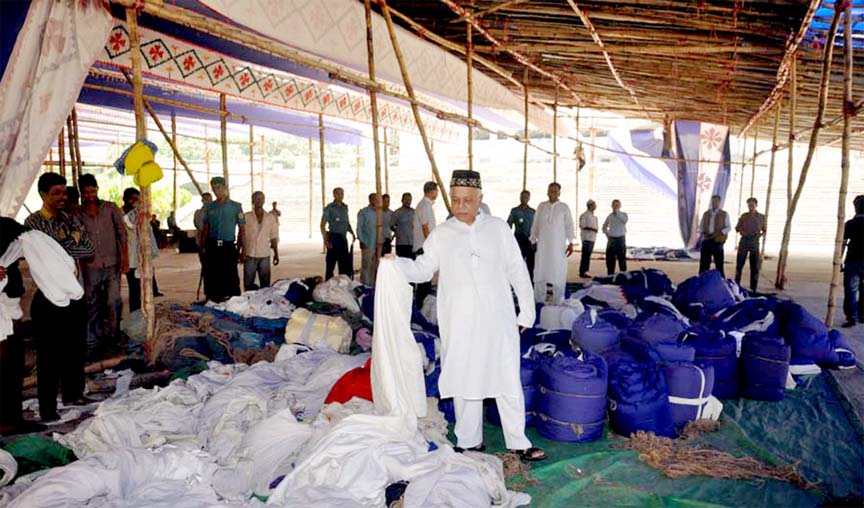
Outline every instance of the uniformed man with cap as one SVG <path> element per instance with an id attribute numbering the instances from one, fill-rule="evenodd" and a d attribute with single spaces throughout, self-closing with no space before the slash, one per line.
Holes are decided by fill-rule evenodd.
<path id="1" fill-rule="evenodd" d="M 532 286 L 517 243 L 505 221 L 484 213 L 478 214 L 482 198 L 480 176 L 476 171 L 453 171 L 451 183 L 451 198 L 453 217 L 431 231 L 423 244 L 423 253 L 414 260 L 392 256 L 409 281 L 419 283 L 431 280 L 435 273 L 439 273 L 437 309 L 442 342 L 441 374 L 439 380 L 439 390 L 443 398 L 453 397 L 456 415 L 455 432 L 458 442 L 457 450 L 483 450 L 483 400 L 494 397 L 501 417 L 506 446 L 525 460 L 543 460 L 546 453 L 533 446 L 525 434 L 525 403 L 520 377 L 520 342 L 519 327 L 532 327 L 535 317 Z M 514 291 L 520 306 L 518 316 L 512 298 Z"/>
<path id="2" fill-rule="evenodd" d="M 529 191 L 523 190 L 520 194 L 520 205 L 511 209 L 507 222 L 509 226 L 513 227 L 514 232 L 514 236 L 519 246 L 522 257 L 525 262 L 532 281 L 533 283 L 533 275 L 535 259 L 535 247 L 530 240 L 530 235 L 535 214 L 535 210 L 528 205 L 531 195 Z"/>
<path id="3" fill-rule="evenodd" d="M 344 192 L 343 188 L 338 187 L 333 190 L 334 200 L 324 208 L 320 228 L 326 249 L 325 272 L 325 280 L 332 278 L 334 274 L 334 268 L 338 265 L 340 274 L 353 278 L 353 266 L 346 234 L 351 233 L 352 241 L 357 239 L 349 220 L 348 205 L 343 202 Z"/>
<path id="4" fill-rule="evenodd" d="M 238 270 L 238 262 L 244 262 L 245 254 L 243 243 L 245 232 L 245 219 L 241 204 L 229 199 L 229 192 L 223 177 L 214 177 L 209 181 L 216 199 L 206 206 L 203 216 L 203 227 L 202 236 L 204 240 L 201 255 L 203 270 L 205 294 L 208 300 L 215 302 L 223 302 L 231 297 L 240 295 L 240 286 Z"/>

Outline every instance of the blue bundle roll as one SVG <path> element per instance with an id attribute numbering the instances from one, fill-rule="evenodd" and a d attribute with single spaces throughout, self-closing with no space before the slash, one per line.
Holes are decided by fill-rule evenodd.
<path id="1" fill-rule="evenodd" d="M 607 356 L 609 368 L 609 412 L 611 428 L 620 435 L 629 436 L 637 431 L 652 432 L 659 436 L 676 437 L 668 398 L 669 394 L 665 381 L 655 364 L 641 361 L 626 353 L 616 352 Z"/>
<path id="2" fill-rule="evenodd" d="M 702 418 L 702 414 L 714 387 L 714 369 L 710 366 L 701 367 L 687 362 L 663 364 L 664 375 L 668 388 L 672 419 L 675 426 L 679 430 L 689 422 Z"/>
<path id="3" fill-rule="evenodd" d="M 660 296 L 671 295 L 674 290 L 673 284 L 667 275 L 659 269 L 644 268 L 636 271 L 622 272 L 610 276 L 594 278 L 595 280 L 603 284 L 614 284 L 622 287 L 628 300 L 632 302 L 639 301 L 648 296 Z"/>
<path id="4" fill-rule="evenodd" d="M 303 306 L 312 300 L 312 289 L 305 283 L 298 280 L 292 282 L 284 295 L 287 300 L 296 306 Z"/>
<path id="5" fill-rule="evenodd" d="M 856 364 L 856 356 L 854 352 L 845 337 L 841 332 L 833 329 L 829 331 L 829 338 L 832 344 L 834 351 L 837 356 L 837 363 L 836 367 L 842 369 L 848 369 L 855 368 Z"/>
<path id="6" fill-rule="evenodd" d="M 735 304 L 736 300 L 735 295 L 717 270 L 709 270 L 697 276 L 689 278 L 679 285 L 674 294 L 672 301 L 679 310 L 690 319 L 703 320 L 708 319 L 719 311 Z"/>
<path id="7" fill-rule="evenodd" d="M 696 352 L 691 346 L 680 344 L 678 338 L 688 328 L 687 324 L 670 313 L 662 312 L 654 314 L 643 313 L 639 315 L 622 335 L 622 349 L 642 360 L 651 360 L 656 362 L 693 361 Z"/>
<path id="8" fill-rule="evenodd" d="M 680 336 L 681 343 L 692 346 L 695 351 L 694 363 L 703 367 L 713 367 L 714 375 L 714 382 L 712 395 L 720 399 L 737 398 L 739 394 L 737 344 L 735 339 L 721 330 L 700 325 L 692 327 Z"/>
<path id="9" fill-rule="evenodd" d="M 740 391 L 742 396 L 755 400 L 778 401 L 785 398 L 785 388 L 791 355 L 790 347 L 784 343 L 782 339 L 778 337 L 747 335 L 743 341 L 740 362 Z"/>
<path id="10" fill-rule="evenodd" d="M 611 310 L 599 310 L 589 309 L 577 318 L 573 325 L 571 340 L 573 345 L 585 351 L 601 354 L 617 347 L 623 329 L 629 325 L 629 319 L 619 312 Z"/>
<path id="11" fill-rule="evenodd" d="M 829 330 L 824 323 L 800 305 L 793 302 L 782 302 L 777 309 L 781 319 L 780 329 L 785 341 L 791 348 L 791 354 L 798 364 L 814 364 L 827 367 L 835 367 L 838 363 L 838 358 L 828 334 Z"/>
<path id="12" fill-rule="evenodd" d="M 775 311 L 778 306 L 778 300 L 762 297 L 758 298 L 749 298 L 721 311 L 705 324 L 722 331 L 760 332 L 776 336 L 780 331 L 780 321 L 776 316 Z"/>
<path id="13" fill-rule="evenodd" d="M 606 363 L 601 356 L 585 351 L 579 351 L 577 357 L 557 356 L 544 362 L 539 373 L 539 394 L 537 395 L 535 409 L 536 414 L 535 424 L 539 433 L 544 437 L 557 441 L 584 442 L 598 440 L 602 435 L 606 412 L 606 401 L 608 374 Z"/>

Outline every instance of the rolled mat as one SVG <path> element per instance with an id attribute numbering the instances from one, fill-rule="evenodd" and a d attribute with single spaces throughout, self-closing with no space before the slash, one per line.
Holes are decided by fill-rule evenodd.
<path id="1" fill-rule="evenodd" d="M 663 370 L 669 391 L 672 418 L 676 429 L 681 429 L 689 422 L 701 419 L 712 392 L 714 383 L 714 370 L 712 366 L 702 367 L 686 362 L 664 364 Z"/>
<path id="2" fill-rule="evenodd" d="M 791 349 L 781 338 L 745 336 L 742 347 L 739 369 L 741 396 L 752 399 L 770 401 L 778 401 L 785 398 L 785 387 L 788 374 L 791 355 Z"/>

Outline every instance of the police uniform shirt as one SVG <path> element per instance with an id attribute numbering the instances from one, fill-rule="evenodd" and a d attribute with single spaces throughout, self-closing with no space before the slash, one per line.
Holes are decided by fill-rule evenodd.
<path id="1" fill-rule="evenodd" d="M 350 228 L 348 207 L 345 203 L 340 204 L 334 201 L 329 204 L 325 207 L 323 217 L 325 222 L 328 224 L 330 233 L 345 235 Z"/>
<path id="2" fill-rule="evenodd" d="M 515 236 L 528 238 L 530 235 L 532 224 L 534 219 L 535 211 L 533 208 L 528 207 L 524 209 L 520 206 L 512 209 L 507 221 L 509 225 L 514 226 L 514 232 Z"/>
<path id="3" fill-rule="evenodd" d="M 217 201 L 210 203 L 207 207 L 204 216 L 205 223 L 209 224 L 209 230 L 208 239 L 213 240 L 230 242 L 234 242 L 236 238 L 236 229 L 238 225 L 245 225 L 245 219 L 241 204 L 231 200 L 227 200 L 224 204 Z"/>

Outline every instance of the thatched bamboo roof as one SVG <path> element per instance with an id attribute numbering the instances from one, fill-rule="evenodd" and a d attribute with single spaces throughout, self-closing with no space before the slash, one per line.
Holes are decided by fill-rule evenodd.
<path id="1" fill-rule="evenodd" d="M 474 13 L 474 51 L 499 67 L 497 72 L 475 63 L 476 70 L 489 74 L 521 94 L 518 83 L 526 81 L 532 100 L 552 104 L 557 96 L 558 105 L 613 110 L 632 117 L 647 117 L 660 122 L 665 116 L 727 124 L 739 133 L 759 112 L 760 138 L 771 138 L 773 108 L 766 108 L 778 84 L 786 81 L 790 47 L 799 42 L 797 130 L 811 129 L 816 110 L 822 52 L 819 42 L 825 34 L 808 28 L 819 4 L 810 0 L 747 1 L 743 0 L 638 0 L 601 1 L 543 0 L 472 1 L 434 0 L 389 0 L 388 5 L 432 33 L 464 48 L 466 37 L 466 13 Z M 842 45 L 836 49 L 831 82 L 832 89 L 825 121 L 841 117 Z M 842 121 L 824 130 L 819 140 L 826 143 L 840 135 Z M 782 115 L 780 141 L 787 140 L 788 110 L 786 106 Z M 864 130 L 864 118 L 859 118 L 854 131 Z M 856 84 L 864 84 L 864 73 L 856 73 Z M 858 147 L 864 147 L 864 134 L 857 135 Z M 556 78 L 573 93 L 555 84 Z M 404 18 L 400 22 L 407 28 L 413 28 Z"/>

